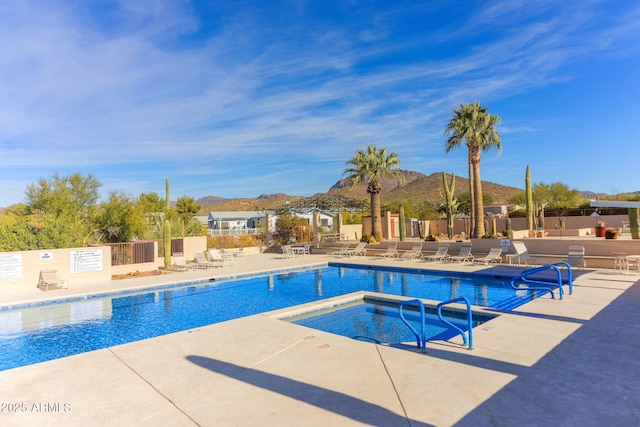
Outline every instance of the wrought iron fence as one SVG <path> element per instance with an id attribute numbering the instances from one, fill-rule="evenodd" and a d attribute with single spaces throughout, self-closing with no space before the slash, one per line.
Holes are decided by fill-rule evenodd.
<path id="1" fill-rule="evenodd" d="M 133 242 L 109 243 L 103 245 L 111 247 L 111 266 L 152 262 L 155 260 L 154 247 L 154 241 L 137 241 Z"/>

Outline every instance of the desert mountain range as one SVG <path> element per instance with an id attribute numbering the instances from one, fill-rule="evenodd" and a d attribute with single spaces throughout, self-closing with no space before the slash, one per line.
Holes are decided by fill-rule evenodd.
<path id="1" fill-rule="evenodd" d="M 382 180 L 383 191 L 381 197 L 383 203 L 387 203 L 402 200 L 407 200 L 417 203 L 426 201 L 438 203 L 444 201 L 444 192 L 441 172 L 425 175 L 419 172 L 402 170 L 406 185 L 401 185 L 395 180 Z M 262 194 L 255 198 L 237 198 L 229 199 L 213 196 L 202 197 L 196 201 L 203 209 L 207 213 L 212 210 L 219 211 L 249 210 L 258 210 L 275 208 L 303 197 L 301 196 L 281 194 Z M 359 184 L 353 187 L 349 186 L 346 177 L 330 187 L 326 193 L 319 194 L 339 195 L 358 200 L 368 199 L 367 188 L 366 184 Z M 510 198 L 522 189 L 484 181 L 482 183 L 483 193 L 491 194 L 496 203 L 507 203 Z M 468 179 L 456 176 L 455 183 L 455 194 L 468 193 Z"/>
<path id="2" fill-rule="evenodd" d="M 382 180 L 383 191 L 381 197 L 383 204 L 402 200 L 407 200 L 417 204 L 425 201 L 439 203 L 444 201 L 444 191 L 441 172 L 428 175 L 415 171 L 401 170 L 406 181 L 405 185 L 401 185 L 395 180 Z M 236 198 L 228 199 L 215 196 L 202 197 L 196 201 L 202 208 L 200 213 L 204 215 L 211 211 L 259 210 L 275 208 L 304 197 L 278 193 L 276 194 L 262 194 L 255 198 Z M 368 199 L 367 188 L 366 184 L 361 184 L 351 187 L 345 177 L 330 187 L 326 193 L 317 193 L 331 195 L 335 194 L 358 200 Z M 483 192 L 491 195 L 495 203 L 506 204 L 518 191 L 524 191 L 524 188 L 512 187 L 486 181 L 482 181 Z M 468 193 L 468 178 L 456 176 L 454 195 Z M 608 195 L 589 191 L 580 191 L 581 196 L 586 199 L 593 199 Z M 634 192 L 629 194 L 640 194 L 640 192 Z"/>

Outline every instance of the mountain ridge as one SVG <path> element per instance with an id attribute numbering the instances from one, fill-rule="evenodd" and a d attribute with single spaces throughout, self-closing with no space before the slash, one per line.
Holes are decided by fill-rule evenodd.
<path id="1" fill-rule="evenodd" d="M 401 186 L 397 179 L 383 179 L 381 183 L 383 190 L 381 194 L 382 204 L 406 200 L 418 203 L 422 202 L 441 203 L 444 199 L 444 190 L 441 171 L 427 175 L 414 171 L 400 170 L 405 178 L 406 184 Z M 303 198 L 304 196 L 287 195 L 283 193 L 268 194 L 263 193 L 255 198 L 235 198 L 229 199 L 213 196 L 206 196 L 195 201 L 201 205 L 203 211 L 209 211 L 212 206 L 218 211 L 249 210 L 259 210 L 276 208 L 290 202 Z M 324 193 L 315 194 L 339 195 L 357 200 L 368 199 L 367 185 L 362 183 L 351 187 L 347 177 L 339 180 Z M 483 193 L 490 194 L 496 204 L 506 204 L 517 192 L 524 191 L 524 188 L 513 187 L 487 181 L 482 181 Z M 458 195 L 469 192 L 469 179 L 462 177 L 456 176 L 454 194 Z M 608 196 L 607 194 L 588 191 L 579 191 L 582 197 L 586 199 L 594 199 Z M 628 194 L 640 194 L 640 191 L 636 191 Z M 447 177 L 450 183 L 451 177 L 449 173 Z M 215 203 L 209 204 L 210 200 Z"/>
<path id="2" fill-rule="evenodd" d="M 382 188 L 381 199 L 383 203 L 388 203 L 403 200 L 407 200 L 418 203 L 423 202 L 440 203 L 444 198 L 444 192 L 441 173 L 435 173 L 428 175 L 415 171 L 401 170 L 406 182 L 405 186 L 401 185 L 397 179 L 381 179 Z M 302 198 L 304 196 L 287 195 L 282 193 L 270 194 L 263 193 L 255 198 L 236 198 L 226 199 L 215 196 L 206 196 L 195 201 L 205 210 L 214 206 L 216 211 L 255 210 L 272 209 Z M 338 181 L 325 192 L 315 194 L 339 195 L 357 200 L 368 199 L 366 182 L 351 187 L 348 182 L 348 177 Z M 496 203 L 507 203 L 509 199 L 521 189 L 483 181 L 483 192 L 491 194 Z M 456 176 L 455 195 L 468 193 L 468 180 Z M 207 203 L 214 200 L 214 204 Z"/>

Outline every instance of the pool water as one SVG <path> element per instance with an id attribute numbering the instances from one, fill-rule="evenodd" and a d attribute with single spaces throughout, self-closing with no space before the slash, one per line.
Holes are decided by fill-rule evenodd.
<path id="1" fill-rule="evenodd" d="M 340 305 L 329 309 L 320 310 L 298 316 L 282 319 L 289 322 L 319 330 L 336 334 L 359 340 L 382 344 L 394 345 L 416 341 L 415 335 L 401 320 L 397 304 L 359 300 L 358 302 Z M 459 332 L 442 322 L 438 317 L 435 309 L 425 308 L 425 324 L 427 341 L 432 340 L 448 340 L 459 335 Z M 421 331 L 421 324 L 420 313 L 405 306 L 404 317 L 416 331 Z M 457 316 L 447 315 L 446 319 L 461 329 L 466 332 L 468 328 L 467 320 L 463 315 Z M 472 327 L 478 326 L 479 322 L 476 315 Z"/>
<path id="2" fill-rule="evenodd" d="M 21 308 L 0 310 L 0 370 L 8 369 L 207 325 L 241 317 L 319 300 L 362 290 L 438 300 L 445 300 L 459 296 L 466 296 L 472 304 L 499 308 L 519 306 L 534 298 L 531 292 L 513 290 L 506 282 L 474 276 L 445 276 L 439 273 L 398 271 L 362 268 L 349 268 L 331 265 L 323 268 L 295 271 L 273 275 L 255 276 L 239 280 L 205 282 L 130 294 L 119 294 L 61 303 L 47 303 Z"/>

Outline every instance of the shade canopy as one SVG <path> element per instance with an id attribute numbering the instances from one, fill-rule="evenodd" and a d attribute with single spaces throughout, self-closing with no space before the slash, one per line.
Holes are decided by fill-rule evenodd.
<path id="1" fill-rule="evenodd" d="M 368 208 L 368 200 L 360 201 L 339 195 L 318 194 L 311 197 L 303 198 L 293 201 L 274 209 L 277 213 L 290 212 L 296 214 L 303 214 L 313 212 L 322 212 L 332 214 L 343 212 L 355 212 L 366 211 Z"/>

